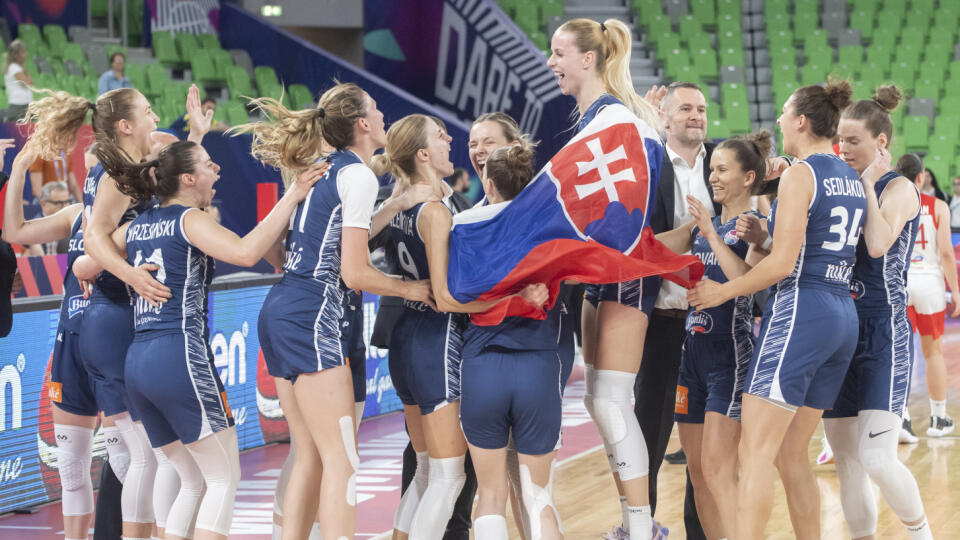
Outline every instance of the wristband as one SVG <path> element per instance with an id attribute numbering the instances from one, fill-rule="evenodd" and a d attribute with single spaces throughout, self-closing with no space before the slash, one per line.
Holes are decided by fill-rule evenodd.
<path id="1" fill-rule="evenodd" d="M 772 245 L 773 240 L 771 235 L 768 235 L 767 237 L 761 245 L 760 247 L 765 251 L 769 252 Z"/>

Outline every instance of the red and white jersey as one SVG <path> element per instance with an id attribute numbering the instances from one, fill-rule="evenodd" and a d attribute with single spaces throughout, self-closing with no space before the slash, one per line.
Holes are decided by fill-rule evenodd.
<path id="1" fill-rule="evenodd" d="M 935 212 L 936 197 L 921 193 L 921 205 L 919 223 L 911 258 L 911 262 L 908 275 L 922 274 L 942 276 L 942 272 L 939 248 L 937 244 L 937 218 Z"/>

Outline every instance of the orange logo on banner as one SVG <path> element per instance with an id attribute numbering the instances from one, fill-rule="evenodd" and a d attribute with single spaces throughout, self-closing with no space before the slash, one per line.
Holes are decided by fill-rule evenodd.
<path id="1" fill-rule="evenodd" d="M 688 387 L 678 385 L 677 388 L 675 402 L 675 414 L 688 414 Z"/>
<path id="2" fill-rule="evenodd" d="M 48 392 L 48 396 L 51 401 L 58 403 L 62 403 L 62 383 L 56 382 L 51 381 L 49 387 Z"/>
<path id="3" fill-rule="evenodd" d="M 222 393 L 221 391 L 221 396 L 225 410 L 227 415 L 232 418 L 233 416 L 228 403 L 227 395 L 225 391 L 223 391 Z"/>

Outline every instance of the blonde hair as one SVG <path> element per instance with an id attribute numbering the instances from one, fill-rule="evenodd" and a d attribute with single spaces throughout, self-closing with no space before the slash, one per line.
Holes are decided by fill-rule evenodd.
<path id="1" fill-rule="evenodd" d="M 400 193 L 412 184 L 412 177 L 416 171 L 416 163 L 415 156 L 418 151 L 427 147 L 428 130 L 431 124 L 441 126 L 434 118 L 421 114 L 411 114 L 393 123 L 387 132 L 387 140 L 384 152 L 374 157 L 371 167 L 377 176 L 389 173 L 395 178 L 396 184 L 394 191 Z"/>
<path id="2" fill-rule="evenodd" d="M 500 126 L 507 141 L 511 143 L 526 137 L 520 130 L 518 123 L 509 114 L 499 111 L 481 114 L 472 124 L 471 127 L 487 121 L 495 122 Z"/>
<path id="3" fill-rule="evenodd" d="M 21 125 L 33 122 L 36 126 L 29 139 L 36 145 L 41 158 L 49 160 L 54 159 L 60 152 L 69 150 L 76 142 L 78 129 L 85 124 L 88 111 L 93 113 L 91 121 L 97 142 L 96 155 L 102 161 L 104 156 L 113 157 L 118 153 L 126 154 L 117 143 L 116 128 L 117 122 L 123 119 L 131 120 L 134 114 L 133 105 L 139 92 L 128 87 L 107 92 L 100 96 L 95 103 L 83 97 L 74 96 L 64 91 L 37 90 L 47 96 L 29 103 L 26 115 L 17 123 Z"/>
<path id="4" fill-rule="evenodd" d="M 320 97 L 316 108 L 296 111 L 289 110 L 278 100 L 271 98 L 254 99 L 249 102 L 266 115 L 267 120 L 237 126 L 228 131 L 232 134 L 248 132 L 253 134 L 251 153 L 253 157 L 265 164 L 292 172 L 301 170 L 311 165 L 322 156 L 321 145 L 324 140 L 335 149 L 342 150 L 354 144 L 354 126 L 357 119 L 365 117 L 366 93 L 354 83 L 338 83 Z"/>
<path id="5" fill-rule="evenodd" d="M 4 65 L 3 72 L 6 73 L 12 63 L 16 63 L 20 64 L 23 61 L 15 62 L 13 58 L 19 58 L 27 52 L 26 45 L 19 38 L 11 42 L 4 56 Z"/>
<path id="6" fill-rule="evenodd" d="M 573 35 L 575 44 L 581 53 L 594 52 L 596 57 L 596 68 L 607 91 L 623 103 L 636 115 L 654 129 L 660 129 L 659 116 L 655 108 L 642 97 L 635 92 L 630 71 L 630 64 L 632 41 L 630 30 L 624 23 L 616 19 L 608 19 L 601 23 L 585 18 L 569 20 L 558 28 L 557 32 L 566 32 Z"/>

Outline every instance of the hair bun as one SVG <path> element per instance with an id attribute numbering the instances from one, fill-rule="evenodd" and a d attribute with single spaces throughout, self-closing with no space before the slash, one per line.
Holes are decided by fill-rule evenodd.
<path id="1" fill-rule="evenodd" d="M 877 88 L 872 98 L 877 103 L 889 111 L 892 111 L 898 107 L 903 99 L 903 95 L 900 89 L 894 85 L 885 85 Z"/>
<path id="2" fill-rule="evenodd" d="M 825 87 L 825 91 L 832 104 L 836 107 L 838 111 L 842 111 L 852 103 L 852 89 L 848 81 L 842 80 L 834 80 L 831 78 Z"/>

